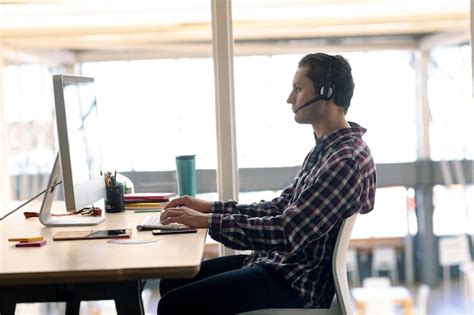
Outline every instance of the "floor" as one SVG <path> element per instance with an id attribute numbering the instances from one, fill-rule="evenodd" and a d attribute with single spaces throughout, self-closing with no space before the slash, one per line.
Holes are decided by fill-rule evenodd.
<path id="1" fill-rule="evenodd" d="M 464 303 L 463 295 L 459 281 L 457 281 L 452 283 L 451 290 L 449 290 L 447 294 L 441 285 L 431 290 L 428 303 L 428 315 L 449 315 L 474 314 L 474 302 L 468 303 Z"/>
<path id="2" fill-rule="evenodd" d="M 429 298 L 428 315 L 455 315 L 474 314 L 474 303 L 471 303 L 466 307 L 463 300 L 459 282 L 453 282 L 451 292 L 447 297 L 442 287 L 438 286 L 431 289 Z M 19 304 L 17 307 L 16 315 L 64 315 L 65 307 L 64 303 L 34 303 L 32 304 Z M 94 302 L 82 302 L 80 315 L 116 315 L 114 301 L 96 301 Z M 152 281 L 145 290 L 143 294 L 143 298 L 145 305 L 146 314 L 156 314 L 156 309 L 159 298 L 157 286 L 157 281 Z M 412 287 L 411 290 L 414 295 L 416 295 L 416 287 Z"/>

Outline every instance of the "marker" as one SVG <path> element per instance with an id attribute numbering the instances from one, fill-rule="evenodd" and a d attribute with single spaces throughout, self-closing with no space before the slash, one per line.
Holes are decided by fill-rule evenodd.
<path id="1" fill-rule="evenodd" d="M 38 240 L 40 241 L 26 242 L 21 242 L 14 245 L 17 247 L 40 247 L 46 244 L 46 240 Z"/>

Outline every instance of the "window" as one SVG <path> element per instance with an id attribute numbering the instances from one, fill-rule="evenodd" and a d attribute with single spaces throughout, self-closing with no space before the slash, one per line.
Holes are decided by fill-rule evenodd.
<path id="1" fill-rule="evenodd" d="M 54 140 L 55 131 L 53 121 L 53 105 L 51 73 L 45 65 L 9 65 L 4 70 L 4 101 L 5 120 L 8 137 L 8 169 L 10 175 L 49 173 L 57 151 Z"/>
<path id="2" fill-rule="evenodd" d="M 175 169 L 175 155 L 196 154 L 196 168 L 207 169 L 216 169 L 216 164 L 215 115 L 212 58 L 197 58 L 195 59 L 171 59 L 86 63 L 82 65 L 82 74 L 96 78 L 98 96 L 98 106 L 106 120 L 109 135 L 104 152 L 104 164 L 122 171 L 162 171 Z"/>
<path id="3" fill-rule="evenodd" d="M 438 236 L 455 235 L 467 233 L 474 234 L 474 185 L 468 185 L 464 187 L 463 185 L 452 185 L 448 187 L 446 186 L 436 185 L 433 190 L 434 205 L 433 222 L 433 226 L 434 234 Z"/>
<path id="4" fill-rule="evenodd" d="M 370 148 L 376 163 L 393 163 L 410 162 L 416 160 L 416 134 L 415 107 L 415 73 L 410 63 L 411 59 L 411 51 L 375 51 L 344 54 L 352 65 L 355 87 L 354 96 L 347 115 L 348 119 L 359 123 L 368 130 L 364 137 Z"/>
<path id="5" fill-rule="evenodd" d="M 435 160 L 474 159 L 474 143 L 471 138 L 474 133 L 474 125 L 472 121 L 474 114 L 474 108 L 472 98 L 471 53 L 471 49 L 469 45 L 434 49 L 431 54 L 428 83 L 429 101 L 431 114 L 430 133 L 431 159 Z"/>
<path id="6" fill-rule="evenodd" d="M 280 167 L 301 165 L 305 156 L 314 145 L 314 139 L 311 126 L 299 125 L 294 122 L 291 106 L 286 101 L 291 89 L 294 73 L 301 55 L 281 55 L 279 56 L 260 56 L 236 57 L 234 66 L 235 72 L 235 104 L 238 164 L 239 168 L 268 167 Z"/>
<path id="7" fill-rule="evenodd" d="M 404 237 L 408 232 L 408 222 L 409 213 L 407 210 L 407 201 L 409 196 L 409 193 L 405 187 L 391 187 L 387 188 L 378 188 L 376 194 L 375 207 L 368 215 L 360 215 L 356 221 L 351 238 L 389 237 Z"/>

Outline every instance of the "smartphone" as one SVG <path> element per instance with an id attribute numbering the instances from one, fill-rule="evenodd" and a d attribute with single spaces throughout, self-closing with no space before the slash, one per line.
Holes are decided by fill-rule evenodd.
<path id="1" fill-rule="evenodd" d="M 110 229 L 108 230 L 100 230 L 94 231 L 87 236 L 87 237 L 92 238 L 108 238 L 121 237 L 125 237 L 129 236 L 126 229 Z"/>
<path id="2" fill-rule="evenodd" d="M 188 233 L 196 233 L 197 231 L 197 229 L 193 228 L 179 228 L 181 229 L 171 230 L 167 229 L 167 230 L 158 229 L 152 230 L 152 234 L 155 235 L 173 234 Z"/>

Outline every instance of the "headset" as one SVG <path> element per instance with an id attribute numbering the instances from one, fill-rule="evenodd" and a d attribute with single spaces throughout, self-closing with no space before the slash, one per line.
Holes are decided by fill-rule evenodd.
<path id="1" fill-rule="evenodd" d="M 311 99 L 306 102 L 299 108 L 295 111 L 295 113 L 299 111 L 303 108 L 313 104 L 314 103 L 323 100 L 328 100 L 332 99 L 333 95 L 334 95 L 335 87 L 332 83 L 331 77 L 332 73 L 332 62 L 333 56 L 329 55 L 328 67 L 327 68 L 326 73 L 325 80 L 321 87 L 319 91 L 319 95 Z"/>

